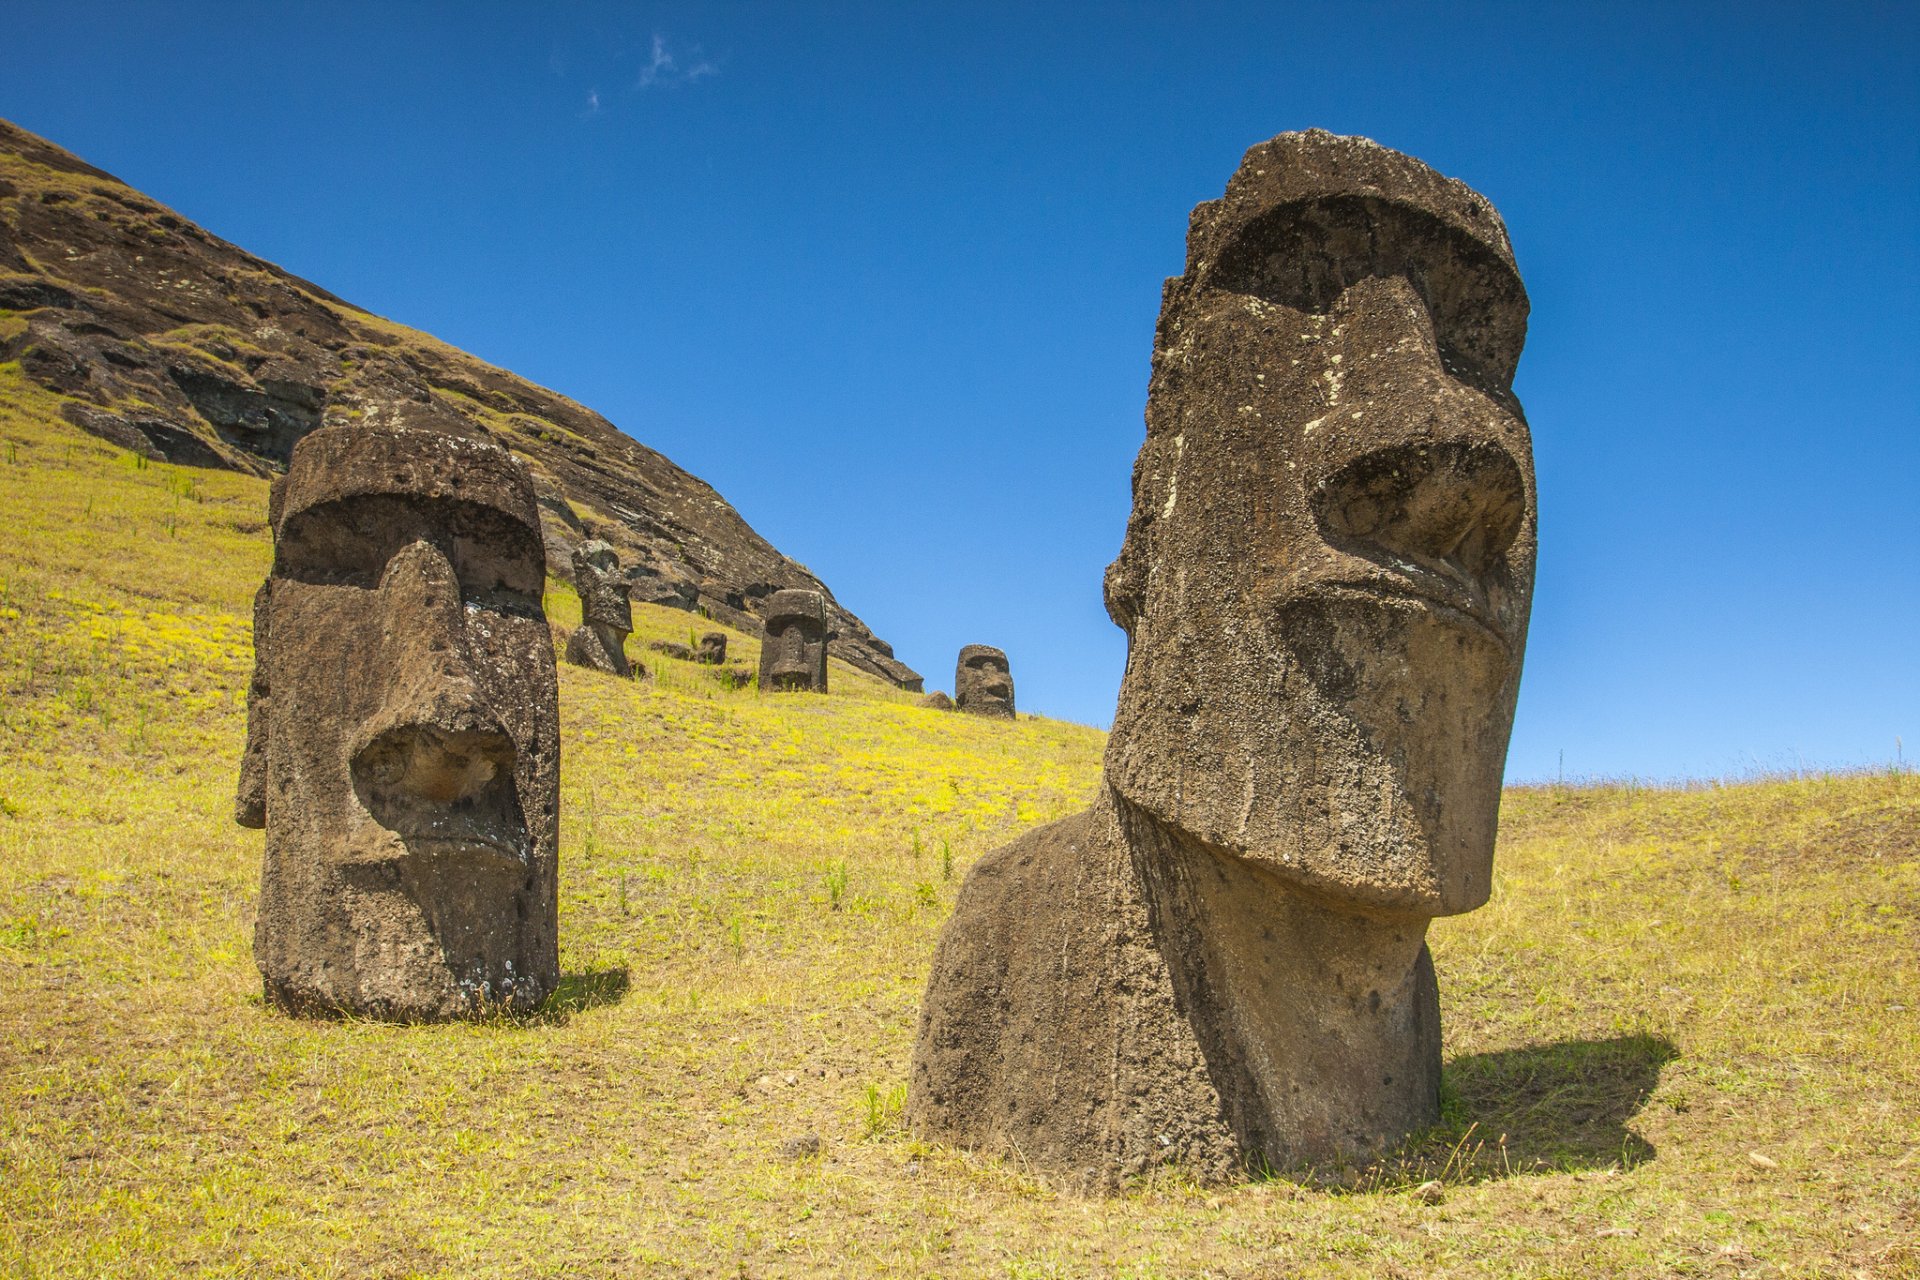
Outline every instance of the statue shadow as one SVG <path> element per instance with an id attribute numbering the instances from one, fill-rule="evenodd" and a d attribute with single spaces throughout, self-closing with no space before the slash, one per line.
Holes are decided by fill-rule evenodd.
<path id="1" fill-rule="evenodd" d="M 1628 1126 L 1658 1085 L 1661 1069 L 1680 1055 L 1672 1043 L 1659 1035 L 1639 1034 L 1606 1039 L 1569 1041 L 1453 1058 L 1442 1071 L 1442 1123 L 1398 1152 L 1363 1170 L 1330 1179 L 1354 1189 L 1376 1189 L 1435 1180 L 1451 1184 L 1482 1182 L 1526 1174 L 1636 1167 L 1656 1157 L 1655 1148 Z"/>
<path id="2" fill-rule="evenodd" d="M 537 1009 L 520 1020 L 529 1024 L 563 1025 L 574 1015 L 618 1003 L 625 997 L 631 985 L 629 971 L 625 966 L 563 973 L 556 988 Z"/>

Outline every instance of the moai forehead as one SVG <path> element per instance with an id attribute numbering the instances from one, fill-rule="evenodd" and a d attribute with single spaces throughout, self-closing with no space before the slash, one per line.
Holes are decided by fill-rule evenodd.
<path id="1" fill-rule="evenodd" d="M 330 428 L 312 433 L 298 444 L 286 474 L 272 487 L 268 516 L 277 539 L 293 521 L 312 509 L 356 498 L 397 496 L 413 500 L 445 500 L 485 506 L 538 537 L 540 528 L 533 486 L 523 467 L 506 450 L 490 442 L 429 432 L 370 428 Z"/>
<path id="2" fill-rule="evenodd" d="M 612 545 L 602 540 L 593 539 L 582 543 L 573 553 L 574 562 L 577 570 L 584 566 L 602 574 L 615 573 L 620 567 L 619 555 Z"/>
<path id="3" fill-rule="evenodd" d="M 1190 221 L 1186 272 L 1165 288 L 1127 537 L 1105 583 L 1109 612 L 1130 634 L 1129 660 L 1106 762 L 1118 793 L 1180 830 L 1335 894 L 1438 914 L 1477 906 L 1488 890 L 1494 821 L 1533 582 L 1535 509 L 1530 434 L 1510 385 L 1526 330 L 1527 304 L 1502 221 L 1473 190 L 1375 142 L 1317 132 L 1286 134 L 1250 149 L 1221 199 L 1197 207 Z"/>
<path id="4" fill-rule="evenodd" d="M 1009 669 L 1007 656 L 1003 651 L 991 646 L 972 644 L 964 646 L 959 652 L 957 663 L 959 667 L 981 669 L 996 667 L 1001 670 Z"/>
<path id="5" fill-rule="evenodd" d="M 782 589 L 770 595 L 763 615 L 767 626 L 794 621 L 810 623 L 824 634 L 825 624 L 825 602 L 821 593 L 803 589 Z"/>

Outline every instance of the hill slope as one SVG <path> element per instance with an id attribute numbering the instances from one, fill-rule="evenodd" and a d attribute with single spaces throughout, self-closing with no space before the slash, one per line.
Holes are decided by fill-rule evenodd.
<path id="1" fill-rule="evenodd" d="M 0 361 L 17 361 L 28 379 L 67 398 L 67 420 L 118 446 L 178 463 L 264 474 L 283 466 L 296 439 L 325 422 L 385 423 L 492 436 L 530 463 L 540 487 L 550 566 L 563 573 L 570 547 L 589 534 L 614 542 L 633 575 L 635 600 L 695 608 L 749 631 L 764 598 L 784 586 L 825 592 L 837 635 L 831 650 L 858 668 L 913 690 L 921 679 L 812 575 L 763 540 L 710 486 L 623 434 L 598 414 L 419 332 L 382 320 L 202 230 L 112 177 L 31 133 L 0 120 Z"/>
<path id="2" fill-rule="evenodd" d="M 1920 782 L 1905 772 L 1672 791 L 1617 786 L 1509 792 L 1492 905 L 1433 930 L 1445 1017 L 1447 1121 L 1394 1161 L 1208 1191 L 1166 1177 L 1110 1202 L 1060 1197 L 1008 1165 L 917 1142 L 897 1126 L 916 1009 L 933 941 L 968 865 L 1014 833 L 1082 805 L 1096 781 L 1101 734 L 1047 721 L 992 722 L 916 709 L 909 695 L 842 665 L 831 696 L 762 699 L 671 661 L 640 685 L 563 668 L 562 990 L 540 1017 L 487 1025 L 408 1028 L 286 1019 L 263 1006 L 249 951 L 261 840 L 227 819 L 242 734 L 250 594 L 267 562 L 262 479 L 155 463 L 75 430 L 55 397 L 0 364 L 0 1060 L 0 1274 L 24 1276 L 1342 1276 L 1915 1276 L 1920 1256 Z M 687 614 L 641 607 L 637 639 L 686 636 Z M 574 603 L 556 586 L 549 608 L 563 626 Z"/>

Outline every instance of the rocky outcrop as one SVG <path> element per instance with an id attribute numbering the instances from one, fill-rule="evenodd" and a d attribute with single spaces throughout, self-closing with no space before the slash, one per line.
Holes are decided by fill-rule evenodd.
<path id="1" fill-rule="evenodd" d="M 597 536 L 617 548 L 637 601 L 697 610 L 749 634 L 759 631 L 766 601 L 782 588 L 819 591 L 826 603 L 833 656 L 904 687 L 918 689 L 920 679 L 811 573 L 770 546 L 708 485 L 629 437 L 595 412 L 416 331 L 385 321 L 220 239 L 43 139 L 0 120 L 0 322 L 0 356 L 35 382 L 67 398 L 67 420 L 119 446 L 179 463 L 271 474 L 285 470 L 294 443 L 323 425 L 409 427 L 493 440 L 520 456 L 534 476 L 550 573 L 565 578 L 574 546 Z"/>

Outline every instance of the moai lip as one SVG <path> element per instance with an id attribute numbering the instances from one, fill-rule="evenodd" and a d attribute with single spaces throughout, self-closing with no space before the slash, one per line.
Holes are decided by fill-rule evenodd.
<path id="1" fill-rule="evenodd" d="M 268 999 L 287 1010 L 418 1021 L 535 1007 L 558 982 L 557 921 L 558 707 L 551 638 L 541 605 L 545 559 L 530 478 L 506 450 L 490 443 L 422 431 L 328 428 L 300 440 L 269 504 L 276 558 L 256 603 L 255 665 L 236 819 L 267 831 L 255 951 Z"/>
<path id="2" fill-rule="evenodd" d="M 616 549 L 602 540 L 590 540 L 579 545 L 571 555 L 573 578 L 582 606 L 582 624 L 570 635 L 565 654 L 570 663 L 624 677 L 634 674 L 624 644 L 632 629 L 630 585 L 621 568 Z"/>
<path id="3" fill-rule="evenodd" d="M 1105 1187 L 1171 1162 L 1204 1179 L 1380 1153 L 1439 1117 L 1439 991 L 1424 937 L 1431 918 L 1477 908 L 1490 892 L 1495 826 L 1534 577 L 1536 503 L 1529 428 L 1511 389 L 1529 308 L 1501 220 L 1478 193 L 1374 142 L 1311 130 L 1252 147 L 1221 198 L 1193 211 L 1185 273 L 1165 287 L 1126 540 L 1105 581 L 1108 610 L 1130 643 L 1099 795 L 1090 811 L 1031 833 L 979 862 L 968 877 L 937 949 L 914 1052 L 908 1116 L 924 1136 L 1006 1152 L 1072 1183 Z"/>
<path id="4" fill-rule="evenodd" d="M 1014 688 L 1007 656 L 1002 650 L 989 646 L 976 644 L 964 646 L 959 652 L 956 669 L 954 703 L 959 710 L 974 715 L 1011 719 L 1015 717 Z"/>
<path id="5" fill-rule="evenodd" d="M 827 692 L 827 634 L 824 596 L 814 590 L 784 589 L 770 595 L 764 614 L 764 627 L 758 681 L 762 692 Z"/>

